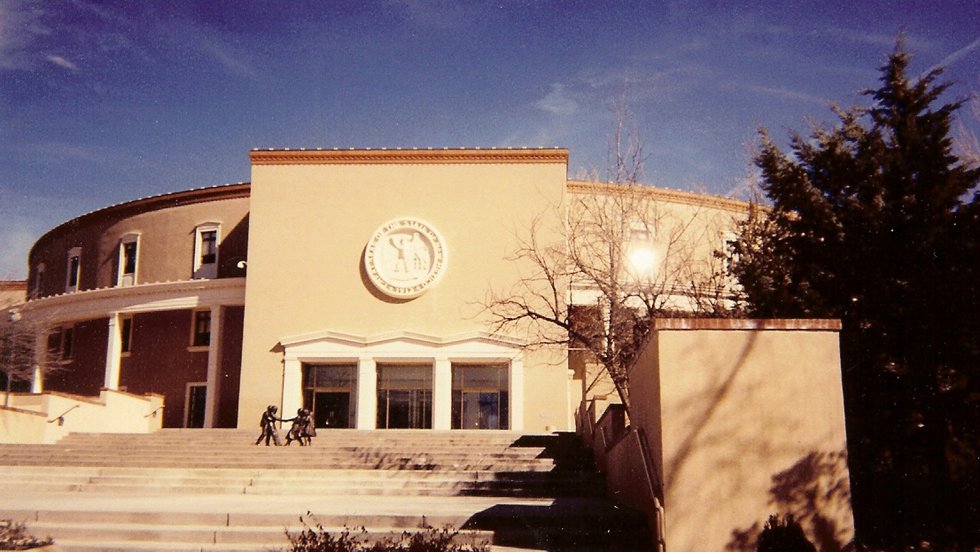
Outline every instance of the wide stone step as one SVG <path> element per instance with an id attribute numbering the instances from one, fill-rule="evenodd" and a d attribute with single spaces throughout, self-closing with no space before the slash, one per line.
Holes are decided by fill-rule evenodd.
<path id="1" fill-rule="evenodd" d="M 63 522 L 53 523 L 37 522 L 30 525 L 33 533 L 52 537 L 63 548 L 67 542 L 79 543 L 112 542 L 118 543 L 140 541 L 175 543 L 193 543 L 198 545 L 227 544 L 240 544 L 268 546 L 285 546 L 288 542 L 286 531 L 296 534 L 304 529 L 295 519 L 290 525 L 249 526 L 222 526 L 211 524 L 171 524 L 167 525 L 111 522 L 107 523 L 75 523 Z M 407 528 L 377 527 L 365 531 L 353 530 L 344 526 L 323 525 L 325 531 L 338 534 L 346 530 L 369 542 L 400 536 Z M 462 544 L 490 543 L 493 539 L 494 532 L 483 530 L 461 530 L 452 541 Z"/>
<path id="2" fill-rule="evenodd" d="M 346 528 L 365 526 L 373 535 L 396 535 L 405 530 L 420 530 L 421 526 L 440 527 L 450 526 L 463 532 L 466 538 L 491 540 L 497 546 L 531 550 L 620 551 L 631 552 L 650 549 L 645 524 L 641 516 L 629 510 L 613 506 L 604 500 L 584 499 L 569 499 L 560 501 L 523 501 L 497 504 L 477 510 L 463 504 L 458 513 L 429 516 L 380 513 L 386 508 L 383 502 L 363 514 L 319 514 L 310 520 L 311 524 L 319 523 L 336 534 Z M 27 520 L 34 535 L 51 535 L 68 552 L 76 550 L 110 550 L 130 544 L 130 549 L 155 549 L 154 544 L 173 543 L 173 550 L 195 549 L 184 544 L 196 544 L 208 550 L 217 545 L 241 544 L 244 551 L 285 544 L 285 526 L 294 532 L 300 530 L 299 517 L 276 513 L 228 513 L 72 511 L 5 512 L 0 509 L 0 516 Z"/>
<path id="3" fill-rule="evenodd" d="M 127 460 L 116 462 L 75 462 L 69 461 L 48 463 L 70 469 L 81 467 L 94 468 L 129 467 L 134 468 L 145 467 L 203 469 L 211 468 L 218 469 L 234 468 L 247 469 L 294 469 L 298 470 L 307 468 L 357 471 L 367 468 L 363 463 L 343 465 L 326 463 L 248 462 L 226 462 L 218 464 L 188 460 L 179 462 L 159 462 Z M 492 463 L 467 465 L 455 464 L 450 465 L 428 464 L 388 464 L 374 466 L 380 471 L 449 471 L 470 469 L 480 471 L 505 471 L 550 472 L 555 469 L 553 465 L 523 465 Z M 0 462 L 0 465 L 28 467 L 42 465 L 35 462 Z"/>
<path id="4" fill-rule="evenodd" d="M 267 482 L 321 480 L 381 480 L 404 479 L 418 480 L 451 479 L 484 481 L 489 480 L 533 480 L 537 481 L 592 480 L 600 479 L 595 472 L 569 471 L 549 471 L 545 472 L 482 470 L 442 470 L 314 469 L 293 470 L 238 468 L 185 468 L 109 467 L 19 466 L 5 466 L 4 475 L 11 478 L 42 478 L 47 479 L 69 477 L 74 479 L 81 478 L 111 477 L 140 479 L 169 478 L 200 481 L 224 478 L 247 480 L 261 480 Z"/>
<path id="5" fill-rule="evenodd" d="M 503 481 L 483 482 L 408 482 L 399 484 L 354 482 L 349 483 L 285 486 L 273 486 L 230 484 L 172 485 L 165 483 L 122 484 L 118 483 L 38 483 L 23 483 L 16 486 L 18 490 L 39 493 L 93 493 L 113 495 L 140 495 L 148 493 L 185 496 L 198 495 L 306 495 L 343 497 L 348 496 L 434 496 L 543 497 L 554 498 L 568 496 L 604 496 L 604 486 L 595 484 L 588 488 L 550 483 L 515 483 Z M 14 487 L 0 484 L 0 492 L 9 492 Z"/>
<path id="6" fill-rule="evenodd" d="M 343 456 L 233 455 L 211 456 L 197 453 L 185 455 L 155 455 L 137 454 L 125 455 L 117 454 L 101 455 L 93 454 L 76 454 L 0 456 L 0 464 L 7 462 L 21 464 L 28 463 L 33 460 L 36 464 L 56 462 L 62 462 L 74 464 L 129 462 L 151 462 L 157 464 L 171 462 L 183 464 L 189 462 L 218 466 L 225 463 L 243 465 L 251 463 L 261 463 L 265 464 L 279 462 L 294 465 L 301 463 L 361 465 L 371 468 L 389 465 L 459 465 L 463 466 L 496 464 L 521 466 L 554 465 L 554 460 L 545 458 L 524 458 L 488 455 L 482 456 L 438 455 L 418 455 L 412 456 L 392 455 L 356 457 Z"/>
<path id="7" fill-rule="evenodd" d="M 573 435 L 521 435 L 508 432 L 455 432 L 326 430 L 314 440 L 314 447 L 255 447 L 258 430 L 165 430 L 149 435 L 72 434 L 55 445 L 0 445 L 0 518 L 26 519 L 33 534 L 53 536 L 65 552 L 128 550 L 266 551 L 286 545 L 285 526 L 299 530 L 299 513 L 317 511 L 317 522 L 337 533 L 347 527 L 364 527 L 376 538 L 427 525 L 441 527 L 447 524 L 464 531 L 464 538 L 488 538 L 499 552 L 523 550 L 575 552 L 649 551 L 645 518 L 605 498 L 605 485 Z"/>

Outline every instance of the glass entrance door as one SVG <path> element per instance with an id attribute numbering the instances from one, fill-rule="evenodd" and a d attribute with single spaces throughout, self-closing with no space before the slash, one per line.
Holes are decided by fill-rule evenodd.
<path id="1" fill-rule="evenodd" d="M 206 383 L 188 383 L 187 388 L 185 408 L 185 427 L 190 428 L 203 428 L 205 424 L 205 414 L 207 394 L 207 387 Z"/>
<path id="2" fill-rule="evenodd" d="M 320 391 L 315 391 L 313 395 L 312 408 L 308 407 L 313 413 L 314 417 L 315 427 L 322 428 L 352 428 L 350 412 L 350 392 Z"/>
<path id="3" fill-rule="evenodd" d="M 355 419 L 356 401 L 351 399 L 355 388 L 356 365 L 303 365 L 304 394 L 304 407 L 312 411 L 316 428 L 351 428 Z M 282 417 L 291 417 L 296 414 L 292 412 L 284 412 Z"/>
<path id="4" fill-rule="evenodd" d="M 432 365 L 379 365 L 377 388 L 378 399 L 377 428 L 382 429 L 432 429 Z"/>
<path id="5" fill-rule="evenodd" d="M 452 371 L 453 402 L 452 407 L 452 429 L 509 429 L 508 376 L 508 369 L 506 365 L 461 365 L 453 364 Z"/>

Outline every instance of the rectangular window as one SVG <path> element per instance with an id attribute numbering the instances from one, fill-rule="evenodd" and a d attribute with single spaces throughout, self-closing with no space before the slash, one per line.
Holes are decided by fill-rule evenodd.
<path id="1" fill-rule="evenodd" d="M 68 360 L 72 358 L 73 352 L 73 328 L 70 327 L 62 329 L 61 352 L 62 359 Z"/>
<path id="2" fill-rule="evenodd" d="M 134 235 L 130 235 L 123 238 L 120 243 L 118 265 L 118 276 L 117 285 L 124 286 L 135 285 L 136 281 L 138 252 L 138 236 Z"/>
<path id="3" fill-rule="evenodd" d="M 461 365 L 453 364 L 452 369 L 452 429 L 509 429 L 509 418 L 508 367 L 504 365 Z"/>
<path id="4" fill-rule="evenodd" d="M 195 245 L 194 270 L 193 277 L 198 279 L 209 278 L 217 278 L 218 255 L 219 257 L 218 244 L 220 237 L 219 229 L 221 228 L 216 224 L 208 224 L 197 227 L 195 234 Z"/>
<path id="5" fill-rule="evenodd" d="M 66 292 L 76 291 L 79 286 L 81 263 L 80 265 L 81 247 L 76 247 L 69 250 L 67 261 Z"/>
<path id="6" fill-rule="evenodd" d="M 40 262 L 35 269 L 33 284 L 30 297 L 34 299 L 41 297 L 42 295 L 43 276 L 45 271 L 45 264 Z"/>
<path id="7" fill-rule="evenodd" d="M 120 330 L 121 334 L 121 353 L 126 354 L 131 353 L 131 342 L 133 322 L 132 317 L 123 317 L 120 321 L 121 326 Z"/>
<path id="8" fill-rule="evenodd" d="M 211 315 L 210 310 L 199 310 L 193 312 L 193 317 L 192 340 L 191 345 L 194 347 L 206 347 L 210 345 L 211 331 Z"/>
<path id="9" fill-rule="evenodd" d="M 201 233 L 201 264 L 214 264 L 217 259 L 217 232 L 214 230 L 208 230 Z"/>

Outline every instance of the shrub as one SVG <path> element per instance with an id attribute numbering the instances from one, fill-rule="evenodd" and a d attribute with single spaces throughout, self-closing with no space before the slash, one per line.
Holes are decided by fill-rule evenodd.
<path id="1" fill-rule="evenodd" d="M 9 520 L 0 520 L 0 550 L 25 550 L 53 544 L 53 540 L 50 537 L 42 539 L 31 536 L 28 532 L 25 523 L 20 523 Z"/>
<path id="2" fill-rule="evenodd" d="M 359 533 L 352 533 L 351 529 L 346 527 L 338 535 L 327 531 L 318 521 L 312 527 L 307 520 L 315 521 L 315 517 L 308 513 L 306 517 L 299 517 L 304 528 L 298 533 L 291 533 L 287 528 L 286 535 L 290 543 L 289 552 L 490 552 L 490 547 L 485 544 L 460 544 L 453 541 L 460 532 L 448 526 L 442 529 L 427 527 L 415 532 L 405 531 L 400 536 L 388 537 L 372 542 L 367 537 L 367 529 L 361 526 Z"/>
<path id="3" fill-rule="evenodd" d="M 816 552 L 815 546 L 808 541 L 799 523 L 793 518 L 792 514 L 788 514 L 783 520 L 777 515 L 771 515 L 766 523 L 758 541 L 757 552 Z"/>

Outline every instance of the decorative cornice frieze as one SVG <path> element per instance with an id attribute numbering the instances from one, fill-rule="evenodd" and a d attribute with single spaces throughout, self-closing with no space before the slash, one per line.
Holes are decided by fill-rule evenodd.
<path id="1" fill-rule="evenodd" d="M 568 150 L 559 148 L 541 148 L 537 149 L 406 149 L 302 150 L 251 150 L 250 155 L 252 165 L 304 165 L 327 164 L 525 164 L 551 163 L 568 164 Z"/>
<path id="2" fill-rule="evenodd" d="M 747 202 L 707 194 L 661 188 L 648 185 L 638 184 L 634 185 L 570 180 L 566 183 L 568 192 L 575 194 L 606 194 L 611 195 L 622 193 L 626 190 L 637 191 L 647 194 L 653 199 L 660 201 L 702 207 L 711 207 L 731 211 L 737 213 L 748 213 L 753 205 Z"/>
<path id="3" fill-rule="evenodd" d="M 840 331 L 842 326 L 840 319 L 758 319 L 696 318 L 658 318 L 653 321 L 652 331 L 728 330 L 769 330 L 792 331 Z"/>

